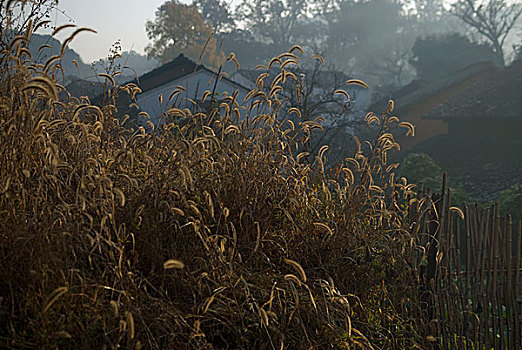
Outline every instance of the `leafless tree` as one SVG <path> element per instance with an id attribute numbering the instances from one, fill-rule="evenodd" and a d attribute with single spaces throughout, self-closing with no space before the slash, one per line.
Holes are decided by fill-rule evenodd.
<path id="1" fill-rule="evenodd" d="M 508 36 L 513 29 L 519 18 L 522 14 L 522 5 L 518 1 L 514 2 L 509 2 L 505 0 L 459 0 L 453 6 L 452 13 L 487 39 L 492 45 L 498 56 L 499 63 L 505 65 L 504 47 Z"/>

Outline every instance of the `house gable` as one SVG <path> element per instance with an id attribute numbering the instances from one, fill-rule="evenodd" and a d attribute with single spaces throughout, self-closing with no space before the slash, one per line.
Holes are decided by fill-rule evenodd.
<path id="1" fill-rule="evenodd" d="M 153 124 L 158 122 L 160 116 L 172 107 L 193 109 L 199 107 L 195 104 L 202 100 L 206 91 L 214 92 L 216 100 L 221 100 L 226 94 L 231 95 L 238 91 L 237 99 L 241 104 L 249 91 L 245 88 L 228 79 L 221 79 L 217 82 L 215 73 L 205 69 L 201 69 L 168 82 L 137 95 L 137 101 L 142 111 L 147 112 L 152 119 Z M 177 87 L 182 87 L 182 91 L 171 99 L 171 94 L 179 88 Z M 162 95 L 162 101 L 158 98 Z"/>
<path id="2" fill-rule="evenodd" d="M 215 93 L 215 97 L 219 100 L 227 93 L 231 95 L 238 91 L 238 101 L 242 101 L 249 91 L 247 88 L 222 75 L 217 82 L 218 74 L 202 65 L 197 64 L 181 54 L 168 63 L 147 73 L 131 82 L 139 86 L 142 92 L 136 96 L 137 103 L 141 111 L 146 112 L 150 117 L 152 122 L 155 124 L 159 123 L 161 117 L 168 109 L 173 107 L 182 108 L 188 108 L 193 110 L 198 108 L 197 103 L 202 100 L 203 96 L 207 90 L 211 92 Z M 181 92 L 171 99 L 171 94 L 181 86 Z"/>

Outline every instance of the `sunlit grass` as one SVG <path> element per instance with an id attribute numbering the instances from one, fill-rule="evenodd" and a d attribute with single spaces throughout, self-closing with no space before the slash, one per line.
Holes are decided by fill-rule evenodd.
<path id="1" fill-rule="evenodd" d="M 142 127 L 131 129 L 117 116 L 116 95 L 139 93 L 133 85 L 114 87 L 114 75 L 103 75 L 110 85 L 111 98 L 99 107 L 82 98 L 57 98 L 67 92 L 58 82 L 58 70 L 51 60 L 44 65 L 33 64 L 25 48 L 29 34 L 13 39 L 2 54 L 0 116 L 0 344 L 10 347 L 63 348 L 307 348 L 413 348 L 424 340 L 417 331 L 423 327 L 415 275 L 417 220 L 422 209 L 410 184 L 394 178 L 395 165 L 387 163 L 387 154 L 399 147 L 389 129 L 396 123 L 413 132 L 413 127 L 391 117 L 393 102 L 383 115 L 369 115 L 368 121 L 380 126 L 376 140 L 359 144 L 355 154 L 330 172 L 324 170 L 328 147 L 323 147 L 315 154 L 308 154 L 310 138 L 321 122 L 301 120 L 299 110 L 280 99 L 286 81 L 293 78 L 287 62 L 299 65 L 298 47 L 270 62 L 270 74 L 280 74 L 270 93 L 255 89 L 244 104 L 231 93 L 202 113 L 172 106 L 164 116 L 165 123 L 149 132 Z"/>

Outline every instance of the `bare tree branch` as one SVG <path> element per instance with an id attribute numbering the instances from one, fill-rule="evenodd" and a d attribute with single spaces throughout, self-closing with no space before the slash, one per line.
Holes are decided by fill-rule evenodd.
<path id="1" fill-rule="evenodd" d="M 518 20 L 522 14 L 522 6 L 519 2 L 509 3 L 505 0 L 488 0 L 484 1 L 476 0 L 460 0 L 453 5 L 452 13 L 465 23 L 482 35 L 491 43 L 498 56 L 499 64 L 505 65 L 504 47 L 506 42 L 506 39 L 513 29 Z"/>

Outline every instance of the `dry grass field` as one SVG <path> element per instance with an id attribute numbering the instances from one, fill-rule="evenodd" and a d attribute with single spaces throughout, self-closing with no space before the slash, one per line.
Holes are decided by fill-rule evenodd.
<path id="1" fill-rule="evenodd" d="M 413 127 L 392 116 L 393 102 L 383 115 L 368 114 L 367 121 L 379 129 L 376 139 L 359 143 L 359 150 L 332 171 L 325 171 L 326 146 L 315 154 L 308 154 L 311 135 L 322 123 L 300 119 L 300 112 L 278 98 L 286 82 L 296 78 L 287 67 L 298 64 L 302 54 L 297 46 L 269 62 L 269 68 L 279 71 L 269 94 L 262 91 L 263 74 L 247 100 L 247 118 L 239 118 L 239 103 L 232 94 L 212 103 L 207 113 L 172 108 L 164 114 L 164 123 L 153 130 L 127 127 L 125 118 L 117 118 L 115 97 L 119 94 L 139 94 L 137 85 L 114 86 L 114 75 L 101 76 L 111 88 L 107 103 L 97 107 L 84 98 L 58 97 L 67 94 L 59 79 L 59 57 L 50 58 L 46 64 L 34 64 L 25 47 L 37 23 L 28 23 L 24 34 L 10 38 L 4 26 L 0 71 L 0 348 L 141 349 L 402 349 L 427 347 L 417 276 L 424 252 L 416 243 L 420 227 L 416 220 L 424 208 L 406 180 L 393 177 L 396 164 L 388 164 L 388 153 L 400 148 L 389 130 L 398 124 L 408 130 Z M 72 29 L 71 41 L 83 29 Z"/>

